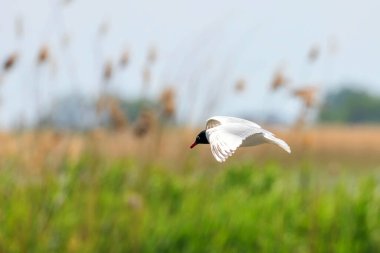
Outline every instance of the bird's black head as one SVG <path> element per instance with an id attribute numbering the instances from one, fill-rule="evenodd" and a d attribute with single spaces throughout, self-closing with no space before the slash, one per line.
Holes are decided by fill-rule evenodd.
<path id="1" fill-rule="evenodd" d="M 197 136 L 194 143 L 189 147 L 192 148 L 198 144 L 209 144 L 208 140 L 206 136 L 206 131 L 204 130 L 200 132 Z"/>

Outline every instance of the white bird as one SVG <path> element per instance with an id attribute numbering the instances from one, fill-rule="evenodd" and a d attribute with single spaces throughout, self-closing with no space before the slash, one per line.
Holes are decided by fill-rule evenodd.
<path id="1" fill-rule="evenodd" d="M 207 120 L 206 129 L 200 132 L 197 136 L 194 143 L 189 147 L 192 148 L 198 144 L 210 144 L 212 153 L 215 159 L 219 162 L 223 162 L 235 152 L 238 147 L 256 146 L 257 145 L 267 143 L 271 143 L 280 147 L 289 153 L 291 153 L 289 145 L 284 141 L 274 136 L 274 134 L 255 123 L 247 120 L 233 117 L 221 116 L 215 116 Z"/>

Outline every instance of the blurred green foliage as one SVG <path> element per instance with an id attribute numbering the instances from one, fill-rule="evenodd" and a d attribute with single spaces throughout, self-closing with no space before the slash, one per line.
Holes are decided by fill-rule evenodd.
<path id="1" fill-rule="evenodd" d="M 380 122 L 380 97 L 375 95 L 369 94 L 365 91 L 346 88 L 341 89 L 341 90 L 327 94 L 325 102 L 320 112 L 319 116 L 320 122 L 332 122 L 363 123 Z"/>
<path id="2" fill-rule="evenodd" d="M 251 162 L 228 165 L 225 169 L 189 167 L 173 171 L 156 164 L 138 165 L 136 161 L 125 159 L 109 161 L 91 156 L 84 156 L 77 162 L 66 161 L 60 168 L 34 177 L 26 177 L 15 167 L 2 167 L 0 173 L 0 252 L 376 252 L 380 247 L 380 205 L 379 176 L 375 171 L 361 174 L 354 170 L 336 174 L 307 165 L 292 168 L 270 162 L 263 166 Z"/>

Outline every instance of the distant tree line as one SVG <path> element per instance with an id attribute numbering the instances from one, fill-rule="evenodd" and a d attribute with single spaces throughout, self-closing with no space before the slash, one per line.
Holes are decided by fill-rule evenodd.
<path id="1" fill-rule="evenodd" d="M 380 95 L 375 95 L 363 90 L 350 88 L 343 88 L 337 91 L 332 91 L 327 94 L 321 107 L 318 114 L 318 121 L 322 123 L 376 123 L 380 122 Z M 38 128 L 50 127 L 59 129 L 86 130 L 92 129 L 100 126 L 107 127 L 112 127 L 109 111 L 106 110 L 98 112 L 96 102 L 79 95 L 74 95 L 57 100 L 47 113 L 39 120 Z M 142 110 L 147 108 L 154 109 L 159 107 L 159 103 L 154 100 L 149 100 L 137 99 L 133 100 L 117 98 L 122 113 L 129 122 L 133 122 L 137 121 Z"/>
<path id="2" fill-rule="evenodd" d="M 319 113 L 319 121 L 327 123 L 373 123 L 380 122 L 380 96 L 378 95 L 371 94 L 366 91 L 358 89 L 348 88 L 342 88 L 340 90 L 328 93 L 322 106 Z"/>
<path id="3" fill-rule="evenodd" d="M 38 121 L 36 128 L 52 128 L 64 130 L 76 130 L 83 131 L 93 129 L 98 127 L 113 128 L 112 112 L 112 108 L 107 107 L 100 111 L 99 101 L 90 99 L 82 95 L 77 94 L 75 95 L 70 95 L 57 100 L 51 107 Z M 158 101 L 151 99 L 125 99 L 115 96 L 111 98 L 117 102 L 123 117 L 131 122 L 137 121 L 143 110 L 151 110 L 160 108 Z"/>

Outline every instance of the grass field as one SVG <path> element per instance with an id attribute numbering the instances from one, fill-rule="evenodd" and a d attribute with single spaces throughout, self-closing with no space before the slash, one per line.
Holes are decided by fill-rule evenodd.
<path id="1" fill-rule="evenodd" d="M 176 129 L 170 133 L 154 134 L 138 139 L 128 132 L 110 133 L 100 131 L 89 134 L 59 134 L 51 132 L 12 134 L 1 134 L 0 203 L 0 252 L 376 252 L 380 247 L 380 157 L 378 157 L 380 138 L 379 128 L 329 128 L 311 130 L 300 135 L 286 133 L 278 134 L 288 141 L 294 153 L 290 156 L 275 147 L 266 146 L 242 150 L 222 165 L 214 161 L 207 146 L 202 146 L 195 150 L 188 150 L 196 131 Z"/>

